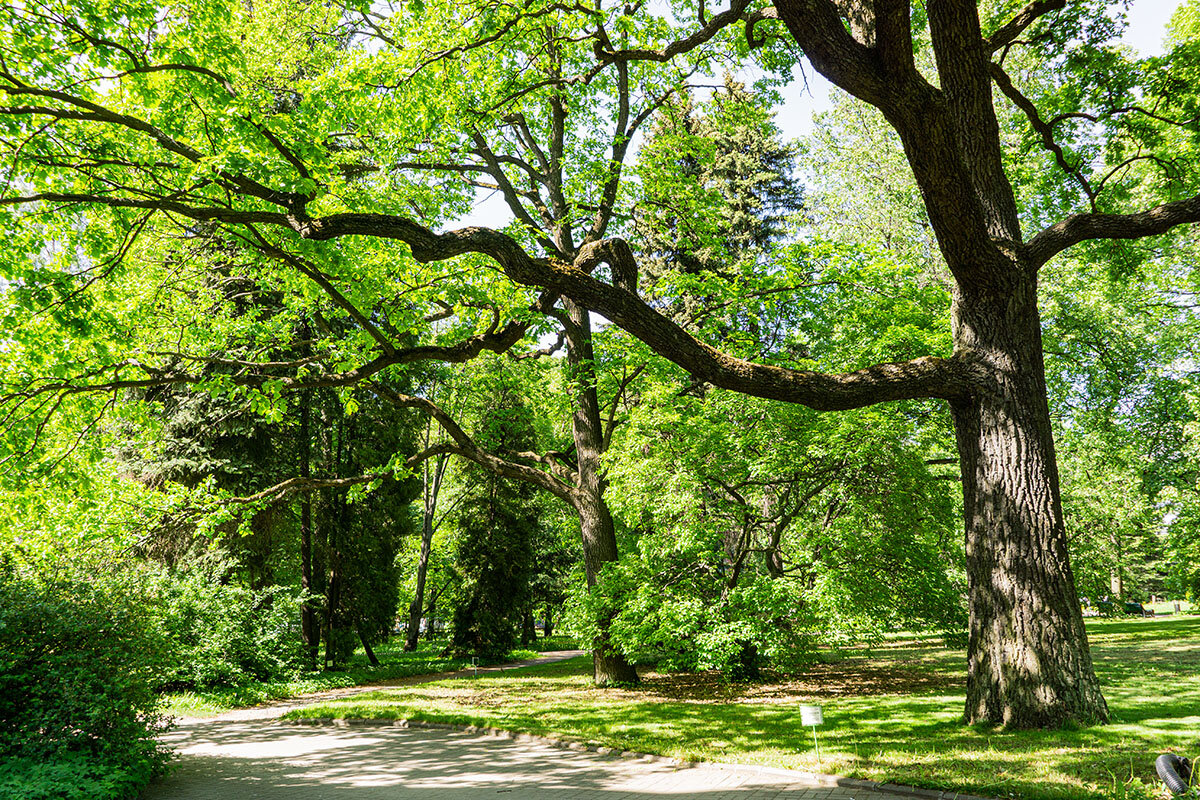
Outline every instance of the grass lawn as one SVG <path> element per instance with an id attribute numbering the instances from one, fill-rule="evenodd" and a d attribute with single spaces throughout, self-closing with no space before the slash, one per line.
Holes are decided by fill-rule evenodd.
<path id="1" fill-rule="evenodd" d="M 376 646 L 374 650 L 380 662 L 379 666 L 372 667 L 361 649 L 354 654 L 346 670 L 310 673 L 289 680 L 247 684 L 242 686 L 217 688 L 198 692 L 178 692 L 163 695 L 163 713 L 175 716 L 211 716 L 232 708 L 251 706 L 271 701 L 291 698 L 303 694 L 398 679 L 406 677 L 463 669 L 471 665 L 471 659 L 451 658 L 441 655 L 447 644 L 445 640 L 429 642 L 422 641 L 416 651 L 404 652 L 402 638 L 394 637 L 390 642 Z M 542 651 L 576 649 L 575 641 L 561 635 L 538 639 L 526 648 L 511 651 L 502 661 L 520 661 L 538 657 Z"/>
<path id="2" fill-rule="evenodd" d="M 404 718 L 492 726 L 683 758 L 771 765 L 1000 797 L 1072 799 L 1162 797 L 1152 765 L 1157 754 L 1170 749 L 1191 756 L 1200 751 L 1200 617 L 1088 621 L 1093 655 L 1114 720 L 1110 725 L 1080 730 L 1008 732 L 959 725 L 964 701 L 965 653 L 940 647 L 933 640 L 897 639 L 869 652 L 861 651 L 818 665 L 804 675 L 761 684 L 723 685 L 711 675 L 645 673 L 639 688 L 600 690 L 590 685 L 590 664 L 586 658 L 518 671 L 384 690 L 294 711 L 288 716 Z M 826 723 L 819 729 L 821 759 L 814 756 L 812 729 L 800 726 L 800 703 L 822 704 Z"/>

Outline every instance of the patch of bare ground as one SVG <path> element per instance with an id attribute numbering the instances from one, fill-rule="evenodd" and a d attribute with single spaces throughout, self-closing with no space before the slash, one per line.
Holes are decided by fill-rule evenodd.
<path id="1" fill-rule="evenodd" d="M 756 683 L 731 683 L 724 681 L 719 673 L 711 672 L 689 674 L 648 671 L 642 675 L 643 685 L 634 689 L 621 690 L 629 695 L 629 699 L 660 699 L 666 701 L 701 703 L 720 703 L 735 702 L 768 704 L 793 702 L 800 699 L 817 697 L 880 696 L 962 691 L 962 677 L 930 669 L 847 660 L 835 662 L 814 664 L 799 676 L 766 672 L 766 680 Z"/>
<path id="2" fill-rule="evenodd" d="M 765 681 L 752 683 L 729 683 L 716 672 L 692 673 L 670 673 L 647 669 L 641 672 L 642 683 L 638 687 L 601 689 L 582 681 L 565 685 L 527 678 L 519 687 L 472 683 L 445 683 L 421 689 L 421 695 L 473 708 L 499 708 L 512 702 L 514 689 L 530 701 L 552 692 L 557 703 L 612 703 L 657 701 L 696 704 L 793 704 L 801 700 L 863 696 L 888 696 L 957 692 L 962 690 L 962 676 L 926 668 L 865 662 L 856 659 L 814 665 L 800 675 L 785 675 L 767 672 Z"/>

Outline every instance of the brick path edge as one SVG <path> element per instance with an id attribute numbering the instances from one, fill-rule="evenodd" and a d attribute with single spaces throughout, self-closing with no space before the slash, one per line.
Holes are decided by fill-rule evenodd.
<path id="1" fill-rule="evenodd" d="M 398 727 L 402 728 L 446 730 L 541 744 L 559 749 L 666 764 L 684 768 L 702 766 L 739 773 L 768 774 L 789 778 L 815 786 L 848 788 L 884 794 L 907 796 L 924 800 L 995 800 L 990 798 L 944 790 L 927 789 L 880 782 L 769 767 L 717 762 L 696 762 L 568 740 L 542 736 L 496 728 L 402 719 L 322 718 L 279 719 L 277 724 L 297 726 L 350 727 Z"/>

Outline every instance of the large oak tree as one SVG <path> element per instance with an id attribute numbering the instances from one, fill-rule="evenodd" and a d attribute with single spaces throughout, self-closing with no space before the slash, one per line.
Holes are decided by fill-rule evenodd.
<path id="1" fill-rule="evenodd" d="M 702 381 L 749 394 L 831 411 L 914 397 L 944 400 L 952 410 L 963 482 L 971 618 L 966 720 L 1022 727 L 1105 720 L 1108 712 L 1092 667 L 1067 552 L 1047 398 L 1037 294 L 1039 269 L 1059 253 L 1093 239 L 1140 239 L 1200 220 L 1197 180 L 1169 149 L 1196 129 L 1184 107 L 1196 43 L 1183 42 L 1167 60 L 1131 65 L 1118 50 L 1092 48 L 1113 34 L 1104 6 L 1037 0 L 1020 9 L 1003 2 L 983 14 L 975 0 L 777 0 L 773 6 L 742 0 L 711 16 L 701 4 L 676 3 L 672 19 L 633 6 L 552 2 L 412 3 L 386 14 L 377 5 L 245 6 L 199 1 L 174 5 L 27 3 L 0 11 L 0 134 L 4 141 L 5 229 L 13 232 L 10 277 L 22 289 L 47 284 L 57 308 L 106 274 L 144 229 L 214 225 L 309 280 L 365 334 L 355 347 L 288 373 L 281 365 L 246 365 L 238 380 L 274 391 L 355 384 L 420 358 L 459 360 L 483 349 L 505 349 L 531 329 L 530 314 L 552 312 L 586 332 L 588 310 L 599 312 Z M 770 69 L 785 70 L 796 50 L 833 84 L 881 112 L 901 140 L 942 256 L 953 278 L 953 352 L 839 374 L 822 374 L 737 358 L 698 340 L 639 296 L 638 261 L 622 237 L 622 177 L 632 138 L 657 105 L 696 71 L 713 71 L 715 56 L 745 58 L 754 46 Z M 388 285 L 380 255 L 398 241 L 389 268 L 488 263 L 539 294 L 519 313 L 457 343 L 401 347 L 379 323 L 366 288 Z M 47 408 L 78 393 L 165 382 L 198 383 L 183 360 L 142 357 L 51 375 L 32 374 L 9 394 L 15 406 Z M 465 197 L 450 180 L 501 192 L 515 221 L 507 230 L 448 226 Z M 49 269 L 44 241 L 54 213 L 81 209 L 55 236 L 78 237 L 91 265 L 83 276 Z M 1008 147 L 998 118 L 1016 111 L 1050 159 Z M 1035 198 L 1019 198 L 1012 176 L 1032 167 L 1059 177 Z M 413 315 L 390 322 L 417 327 L 429 318 L 430 293 L 412 291 L 405 300 Z M 1089 88 L 1087 69 L 1099 70 L 1104 89 Z M 463 292 L 450 306 L 470 307 Z"/>

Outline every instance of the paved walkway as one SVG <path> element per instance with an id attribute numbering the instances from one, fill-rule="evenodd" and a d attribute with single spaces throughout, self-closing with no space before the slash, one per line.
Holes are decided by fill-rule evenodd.
<path id="1" fill-rule="evenodd" d="M 171 776 L 144 793 L 145 800 L 472 800 L 507 796 L 531 800 L 657 800 L 672 798 L 718 800 L 880 800 L 888 795 L 801 783 L 779 770 L 732 770 L 703 765 L 684 768 L 660 761 L 622 758 L 560 749 L 541 743 L 444 730 L 387 727 L 357 728 L 296 727 L 276 722 L 249 721 L 193 724 L 164 737 L 182 756 Z"/>
<path id="2" fill-rule="evenodd" d="M 706 765 L 682 766 L 659 759 L 607 755 L 563 749 L 530 737 L 516 739 L 466 731 L 385 726 L 356 727 L 315 727 L 290 725 L 274 719 L 289 709 L 319 700 L 380 688 L 376 686 L 333 691 L 263 707 L 234 711 L 210 719 L 185 719 L 162 739 L 180 755 L 170 776 L 146 790 L 142 800 L 479 800 L 506 796 L 523 800 L 663 800 L 667 798 L 693 798 L 697 800 L 888 800 L 912 795 L 883 793 L 862 788 L 824 785 L 820 779 L 782 770 Z M 580 651 L 563 651 L 535 660 L 540 664 L 572 657 Z M 441 674 L 396 683 L 413 683 L 447 677 Z"/>

